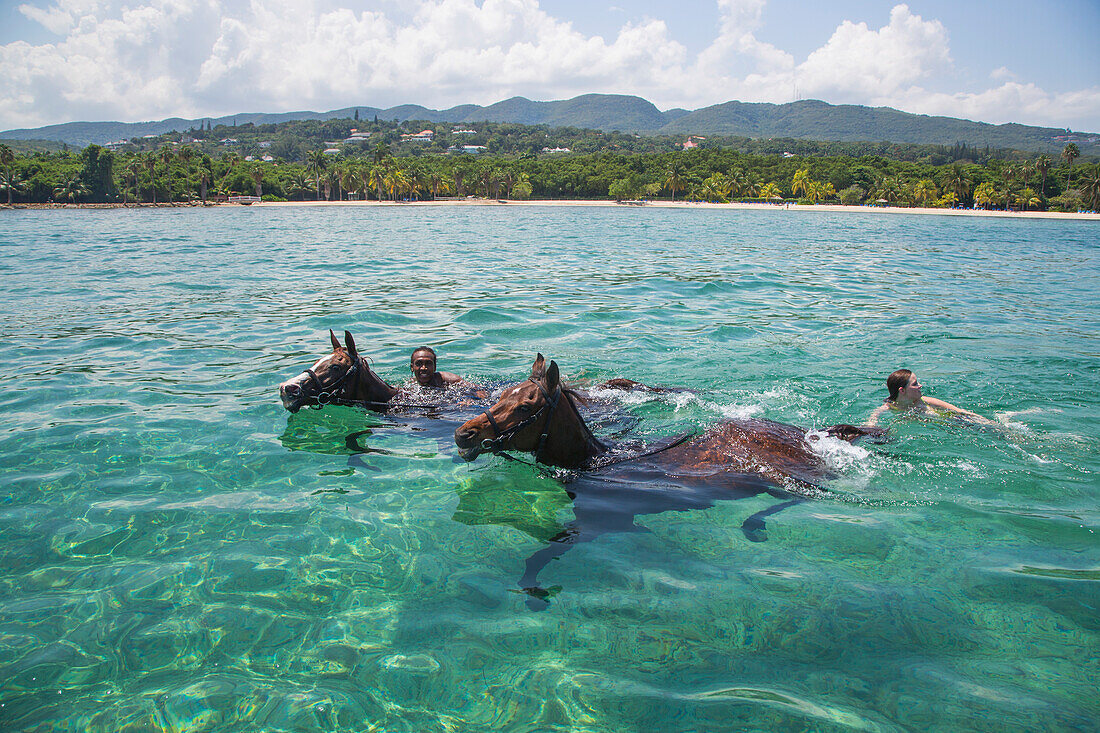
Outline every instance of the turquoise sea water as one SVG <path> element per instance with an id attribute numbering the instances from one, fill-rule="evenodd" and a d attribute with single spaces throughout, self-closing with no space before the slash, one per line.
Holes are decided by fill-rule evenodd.
<path id="1" fill-rule="evenodd" d="M 1100 228 L 1094 223 L 835 214 L 637 209 L 365 208 L 6 212 L 0 215 L 0 462 L 0 730 L 363 731 L 1085 730 L 1100 727 L 1100 455 Z M 740 530 L 745 518 L 777 502 L 766 495 L 637 517 L 638 532 L 610 534 L 572 548 L 539 575 L 556 592 L 547 611 L 531 612 L 515 586 L 527 559 L 570 520 L 572 504 L 561 482 L 526 466 L 483 457 L 469 466 L 456 459 L 450 419 L 372 414 L 349 406 L 285 413 L 275 387 L 329 351 L 327 329 L 350 330 L 383 378 L 405 380 L 410 349 L 425 342 L 440 350 L 440 368 L 498 385 L 525 378 L 538 350 L 578 380 L 616 376 L 695 389 L 695 395 L 619 399 L 639 435 L 652 438 L 748 414 L 810 427 L 863 420 L 884 396 L 884 376 L 901 365 L 916 370 L 929 394 L 995 418 L 996 428 L 975 428 L 947 420 L 896 422 L 889 444 L 821 447 L 837 473 L 830 494 L 769 516 L 767 542 L 751 543 Z"/>

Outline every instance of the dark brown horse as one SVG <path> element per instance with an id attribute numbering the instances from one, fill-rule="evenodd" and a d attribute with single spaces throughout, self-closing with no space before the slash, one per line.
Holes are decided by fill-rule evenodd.
<path id="1" fill-rule="evenodd" d="M 505 390 L 496 404 L 454 431 L 460 456 L 468 462 L 485 452 L 514 451 L 532 453 L 537 462 L 583 472 L 566 488 L 573 500 L 575 519 L 544 548 L 528 559 L 520 585 L 530 597 L 529 606 L 540 607 L 550 593 L 538 586 L 537 575 L 546 564 L 576 544 L 613 531 L 637 531 L 634 520 L 637 515 L 710 507 L 716 500 L 741 498 L 766 493 L 784 501 L 751 516 L 741 526 L 748 540 L 764 541 L 765 517 L 823 490 L 818 482 L 833 476 L 819 456 L 810 450 L 804 429 L 763 419 L 726 421 L 697 436 L 683 436 L 640 449 L 623 451 L 602 442 L 587 427 L 576 406 L 581 396 L 561 384 L 558 366 L 538 355 L 528 380 Z M 849 441 L 865 435 L 882 435 L 881 430 L 840 425 L 825 429 L 827 434 Z"/>
<path id="2" fill-rule="evenodd" d="M 372 371 L 366 359 L 358 353 L 350 331 L 344 331 L 345 346 L 341 346 L 335 334 L 329 330 L 333 350 L 331 354 L 320 359 L 310 368 L 279 386 L 280 397 L 284 407 L 293 414 L 305 406 L 322 406 L 328 404 L 358 404 L 377 411 L 385 411 L 400 390 L 388 384 Z"/>

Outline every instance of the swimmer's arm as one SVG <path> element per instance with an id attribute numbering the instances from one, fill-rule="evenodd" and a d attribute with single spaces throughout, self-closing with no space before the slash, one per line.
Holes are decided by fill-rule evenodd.
<path id="1" fill-rule="evenodd" d="M 992 421 L 978 414 L 938 399 L 929 397 L 924 397 L 924 402 L 930 407 L 955 413 L 977 422 L 992 424 Z"/>
<path id="2" fill-rule="evenodd" d="M 476 398 L 484 400 L 489 398 L 489 393 L 482 389 L 478 388 L 473 384 L 456 374 L 444 372 L 436 372 L 439 374 L 444 386 L 456 386 L 470 390 Z"/>
<path id="3" fill-rule="evenodd" d="M 885 403 L 874 410 L 866 422 L 866 426 L 877 426 L 879 417 L 884 413 L 890 409 L 890 405 Z"/>

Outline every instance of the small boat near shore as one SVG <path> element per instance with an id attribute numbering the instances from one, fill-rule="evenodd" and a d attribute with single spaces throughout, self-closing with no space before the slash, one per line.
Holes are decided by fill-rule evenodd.
<path id="1" fill-rule="evenodd" d="M 251 205 L 253 203 L 257 203 L 261 201 L 261 197 L 255 196 L 230 196 L 227 201 L 231 204 Z"/>

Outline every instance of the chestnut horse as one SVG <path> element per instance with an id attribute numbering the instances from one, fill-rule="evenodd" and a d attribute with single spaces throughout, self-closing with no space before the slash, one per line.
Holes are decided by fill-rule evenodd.
<path id="1" fill-rule="evenodd" d="M 358 354 L 351 332 L 344 330 L 345 346 L 341 346 L 335 334 L 329 330 L 333 353 L 323 358 L 294 378 L 280 384 L 279 391 L 283 406 L 292 413 L 297 412 L 304 406 L 322 406 L 326 404 L 358 404 L 377 411 L 385 411 L 399 390 L 384 381 L 370 369 L 366 359 Z"/>
<path id="2" fill-rule="evenodd" d="M 809 447 L 804 429 L 764 419 L 732 420 L 715 425 L 700 435 L 674 438 L 638 452 L 623 452 L 600 441 L 588 428 L 575 405 L 581 396 L 561 384 L 558 365 L 539 354 L 527 381 L 505 390 L 496 404 L 454 431 L 460 457 L 470 462 L 482 453 L 512 451 L 532 453 L 536 462 L 583 472 L 566 489 L 573 501 L 575 518 L 544 548 L 529 558 L 520 584 L 532 608 L 543 608 L 551 592 L 539 587 L 537 575 L 549 561 L 565 553 L 573 544 L 594 539 L 605 532 L 636 531 L 636 515 L 704 508 L 721 499 L 736 499 L 766 493 L 784 501 L 750 516 L 741 527 L 751 541 L 764 541 L 765 517 L 804 500 L 807 495 L 825 490 L 816 483 L 833 475 Z M 881 436 L 884 431 L 837 424 L 824 432 L 847 441 L 866 435 Z"/>

